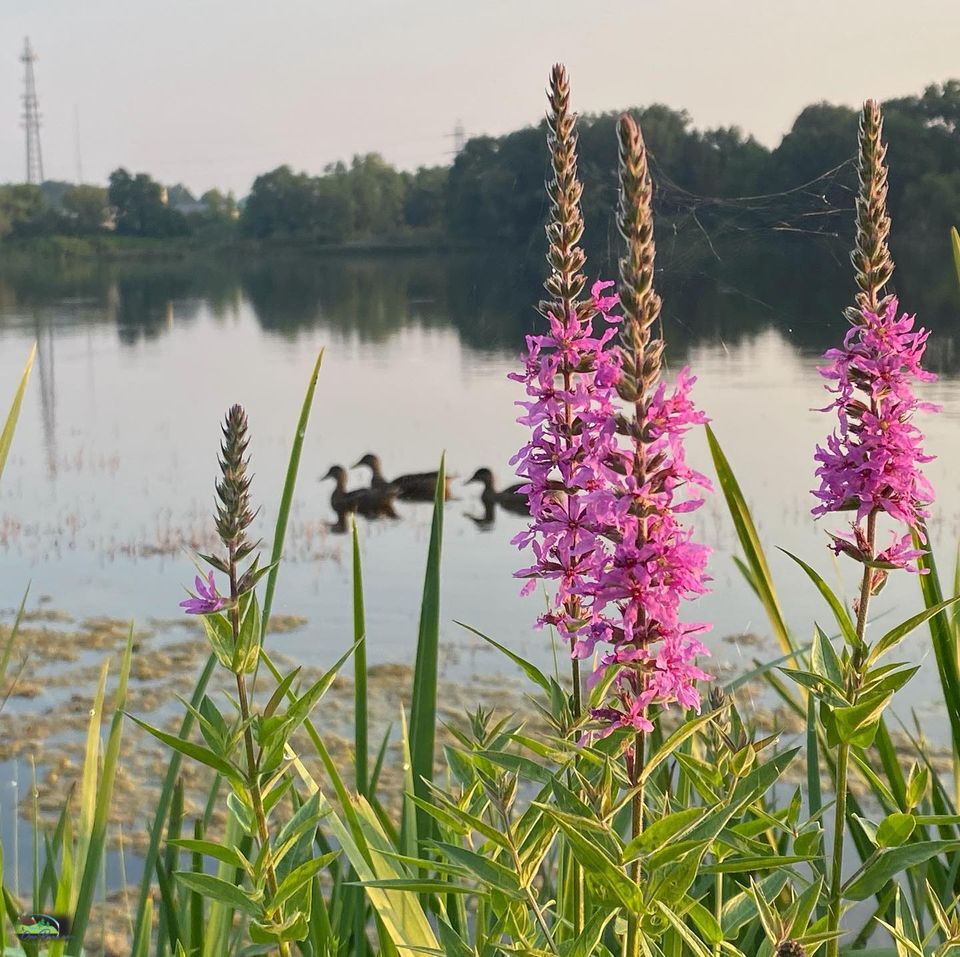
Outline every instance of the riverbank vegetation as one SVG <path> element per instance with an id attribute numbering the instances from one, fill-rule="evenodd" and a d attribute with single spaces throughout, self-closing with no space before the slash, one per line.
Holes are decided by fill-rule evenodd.
<path id="1" fill-rule="evenodd" d="M 859 593 L 848 603 L 821 574 L 823 542 L 796 556 L 796 579 L 775 584 L 743 487 L 721 444 L 736 422 L 712 422 L 696 400 L 696 368 L 668 374 L 652 200 L 661 180 L 635 116 L 626 113 L 608 126 L 617 160 L 614 219 L 621 243 L 616 279 L 588 284 L 584 240 L 590 203 L 566 71 L 557 65 L 549 78 L 547 271 L 540 323 L 514 373 L 526 437 L 513 462 L 527 487 L 530 524 L 516 539 L 518 576 L 533 595 L 531 618 L 558 650 L 552 675 L 467 623 L 466 632 L 506 657 L 529 687 L 533 705 L 523 718 L 476 703 L 462 715 L 447 717 L 438 678 L 446 473 L 440 457 L 407 709 L 380 738 L 370 733 L 373 687 L 367 663 L 363 558 L 355 528 L 352 538 L 352 631 L 329 670 L 315 677 L 276 657 L 269 640 L 290 512 L 323 356 L 317 358 L 298 417 L 270 544 L 247 535 L 260 503 L 254 478 L 272 463 L 250 461 L 251 424 L 243 407 L 230 405 L 220 433 L 213 548 L 200 555 L 183 612 L 202 624 L 207 660 L 174 721 L 150 725 L 127 692 L 138 651 L 130 629 L 108 707 L 106 664 L 90 710 L 80 783 L 51 827 L 34 818 L 33 885 L 18 897 L 3 874 L 0 950 L 23 910 L 69 914 L 73 937 L 50 944 L 54 957 L 98 949 L 92 906 L 103 869 L 123 736 L 135 727 L 154 738 L 167 758 L 159 793 L 142 815 L 142 880 L 128 892 L 120 953 L 151 955 L 354 957 L 397 955 L 584 957 L 804 957 L 813 953 L 950 957 L 960 942 L 960 608 L 960 570 L 948 585 L 934 562 L 923 422 L 940 410 L 923 400 L 928 335 L 892 294 L 891 196 L 883 113 L 874 101 L 865 103 L 848 149 L 856 153 L 852 269 L 856 294 L 821 370 L 827 389 L 822 445 L 810 450 L 811 511 L 823 519 L 834 556 L 858 569 Z M 724 502 L 740 545 L 738 564 L 779 646 L 779 656 L 724 684 L 712 674 L 695 600 L 711 588 L 709 550 L 698 543 L 697 511 L 709 495 Z M 935 761 L 920 729 L 905 729 L 895 745 L 893 700 L 917 672 L 905 644 L 931 642 L 952 744 L 947 768 Z M 348 659 L 353 666 L 350 726 L 348 760 L 333 755 L 327 695 Z M 744 688 L 760 680 L 793 718 L 790 727 L 763 727 Z M 890 574 L 917 582 L 913 606 L 876 614 Z M 686 434 L 706 429 L 714 474 L 699 475 L 684 458 Z M 780 586 L 809 591 L 809 615 L 787 623 L 778 594 Z M 28 364 L 0 439 L 1 473 L 30 371 Z M 399 751 L 402 782 L 384 783 L 389 749 Z M 5 671 L 23 621 L 20 614 L 6 638 Z M 185 778 L 195 788 L 202 771 L 201 801 L 185 800 Z"/>
<path id="2" fill-rule="evenodd" d="M 319 176 L 282 166 L 257 177 L 247 197 L 238 198 L 214 188 L 196 197 L 183 185 L 164 187 L 146 174 L 115 170 L 107 187 L 51 182 L 42 186 L 0 185 L 0 242 L 51 236 L 189 240 L 197 247 L 217 247 L 244 239 L 326 246 L 359 245 L 440 247 L 449 244 L 504 244 L 541 251 L 546 210 L 542 194 L 546 170 L 542 151 L 545 123 L 497 137 L 471 137 L 450 166 L 400 171 L 376 153 L 329 165 Z M 656 204 L 661 227 L 680 217 L 695 217 L 704 230 L 722 222 L 738 228 L 771 228 L 839 234 L 850 242 L 850 199 L 857 186 L 851 141 L 856 137 L 857 111 L 848 107 L 819 102 L 804 109 L 777 146 L 771 150 L 737 127 L 699 130 L 686 112 L 656 105 L 629 111 L 643 128 L 659 183 Z M 899 160 L 890 180 L 888 201 L 892 214 L 903 224 L 901 242 L 939 241 L 960 212 L 960 81 L 951 80 L 883 104 L 891 148 Z M 580 117 L 580 168 L 589 248 L 604 249 L 617 233 L 611 211 L 617 188 L 614 132 L 619 114 L 610 112 Z M 73 253 L 129 253 L 138 245 L 102 243 L 45 247 Z"/>

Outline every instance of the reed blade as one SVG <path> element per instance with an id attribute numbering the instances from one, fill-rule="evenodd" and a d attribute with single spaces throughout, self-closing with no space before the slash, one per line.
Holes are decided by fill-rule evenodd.
<path id="1" fill-rule="evenodd" d="M 444 456 L 439 468 L 422 598 L 419 631 L 411 705 L 411 716 L 409 729 L 411 768 L 415 795 L 425 800 L 429 799 L 427 783 L 432 781 L 436 731 L 440 606 L 440 571 L 443 528 L 443 512 L 446 488 Z M 432 819 L 419 807 L 416 813 L 418 838 L 421 848 L 433 833 Z"/>
<path id="2" fill-rule="evenodd" d="M 0 477 L 2 475 L 8 454 L 11 446 L 23 399 L 37 351 L 35 342 L 30 353 L 23 373 L 16 391 L 2 431 L 0 435 Z"/>

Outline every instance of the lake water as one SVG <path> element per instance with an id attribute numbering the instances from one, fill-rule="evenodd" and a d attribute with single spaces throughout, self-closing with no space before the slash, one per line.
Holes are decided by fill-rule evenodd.
<path id="1" fill-rule="evenodd" d="M 444 451 L 456 496 L 446 505 L 442 603 L 443 672 L 461 680 L 508 669 L 505 663 L 454 622 L 464 621 L 544 665 L 552 661 L 548 637 L 530 627 L 539 608 L 537 598 L 522 599 L 512 573 L 524 560 L 509 543 L 523 519 L 502 512 L 484 529 L 477 487 L 461 484 L 479 466 L 490 466 L 503 484 L 513 480 L 507 461 L 525 438 L 514 417 L 520 387 L 506 378 L 516 367 L 525 332 L 535 328 L 540 268 L 487 256 L 317 257 L 293 254 L 223 261 L 195 259 L 132 264 L 0 265 L 0 397 L 11 395 L 33 340 L 40 350 L 0 492 L 0 606 L 13 609 L 29 581 L 32 599 L 80 617 L 103 615 L 144 621 L 174 617 L 194 572 L 187 548 L 210 545 L 220 420 L 230 403 L 241 402 L 250 413 L 254 500 L 263 506 L 256 531 L 269 540 L 302 396 L 317 352 L 325 348 L 274 610 L 307 618 L 305 628 L 272 639 L 275 647 L 311 665 L 330 664 L 352 643 L 349 538 L 331 530 L 330 485 L 317 482 L 331 464 L 351 465 L 368 450 L 381 454 L 387 474 L 435 468 Z M 846 329 L 840 312 L 853 293 L 845 259 L 820 239 L 734 247 L 713 258 L 687 255 L 674 243 L 660 249 L 670 372 L 688 363 L 699 379 L 694 396 L 708 414 L 751 502 L 791 626 L 805 640 L 815 617 L 830 622 L 811 585 L 774 546 L 804 556 L 852 596 L 857 569 L 832 561 L 823 531 L 843 523 L 810 519 L 814 448 L 832 427 L 829 417 L 811 410 L 825 403 L 817 359 Z M 945 409 L 925 418 L 930 476 L 938 492 L 932 523 L 938 555 L 949 566 L 960 534 L 960 383 L 955 290 L 945 269 L 933 285 L 904 271 L 904 304 L 935 330 L 927 356 L 941 378 L 922 392 Z M 430 518 L 429 506 L 399 503 L 399 519 L 361 523 L 370 662 L 409 662 L 413 656 Z M 695 517 L 700 537 L 713 547 L 713 590 L 690 615 L 715 623 L 710 641 L 717 668 L 736 668 L 776 654 L 762 611 L 732 564 L 737 545 L 725 508 L 717 495 Z M 897 574 L 874 607 L 887 620 L 920 610 L 916 577 Z M 693 464 L 712 474 L 702 433 L 690 439 Z M 911 658 L 930 658 L 928 635 L 919 631 L 911 643 Z M 934 710 L 929 686 L 911 700 Z M 761 646 L 728 638 L 757 632 Z"/>

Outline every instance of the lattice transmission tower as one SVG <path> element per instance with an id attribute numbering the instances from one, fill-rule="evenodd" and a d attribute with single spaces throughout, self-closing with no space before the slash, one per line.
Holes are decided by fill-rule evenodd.
<path id="1" fill-rule="evenodd" d="M 26 162 L 26 183 L 41 184 L 44 180 L 43 163 L 40 136 L 40 116 L 33 65 L 37 58 L 31 46 L 29 38 L 25 38 L 23 53 L 20 58 L 24 65 L 24 78 L 23 109 L 22 119 L 25 132 Z"/>

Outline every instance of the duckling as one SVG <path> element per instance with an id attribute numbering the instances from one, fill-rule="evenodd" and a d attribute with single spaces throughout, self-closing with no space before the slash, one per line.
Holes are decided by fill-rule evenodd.
<path id="1" fill-rule="evenodd" d="M 480 467 L 465 484 L 470 484 L 476 482 L 482 483 L 483 489 L 481 496 L 481 500 L 487 509 L 496 504 L 509 511 L 519 514 L 528 514 L 529 510 L 528 499 L 526 493 L 520 491 L 528 482 L 517 483 L 499 491 L 495 489 L 494 478 L 490 468 Z"/>
<path id="2" fill-rule="evenodd" d="M 335 485 L 330 501 L 331 506 L 340 518 L 342 514 L 353 512 L 372 517 L 379 516 L 397 517 L 393 507 L 393 501 L 397 494 L 395 489 L 390 486 L 383 488 L 370 488 L 350 490 L 346 489 L 347 473 L 343 466 L 335 465 L 319 480 L 334 479 Z"/>
<path id="3" fill-rule="evenodd" d="M 437 471 L 401 475 L 389 482 L 383 475 L 380 458 L 375 454 L 367 452 L 352 468 L 367 466 L 371 471 L 370 488 L 374 490 L 392 488 L 399 499 L 411 501 L 430 501 L 434 499 L 438 476 Z M 450 499 L 449 483 L 452 476 L 446 475 L 445 480 L 444 498 Z"/>

